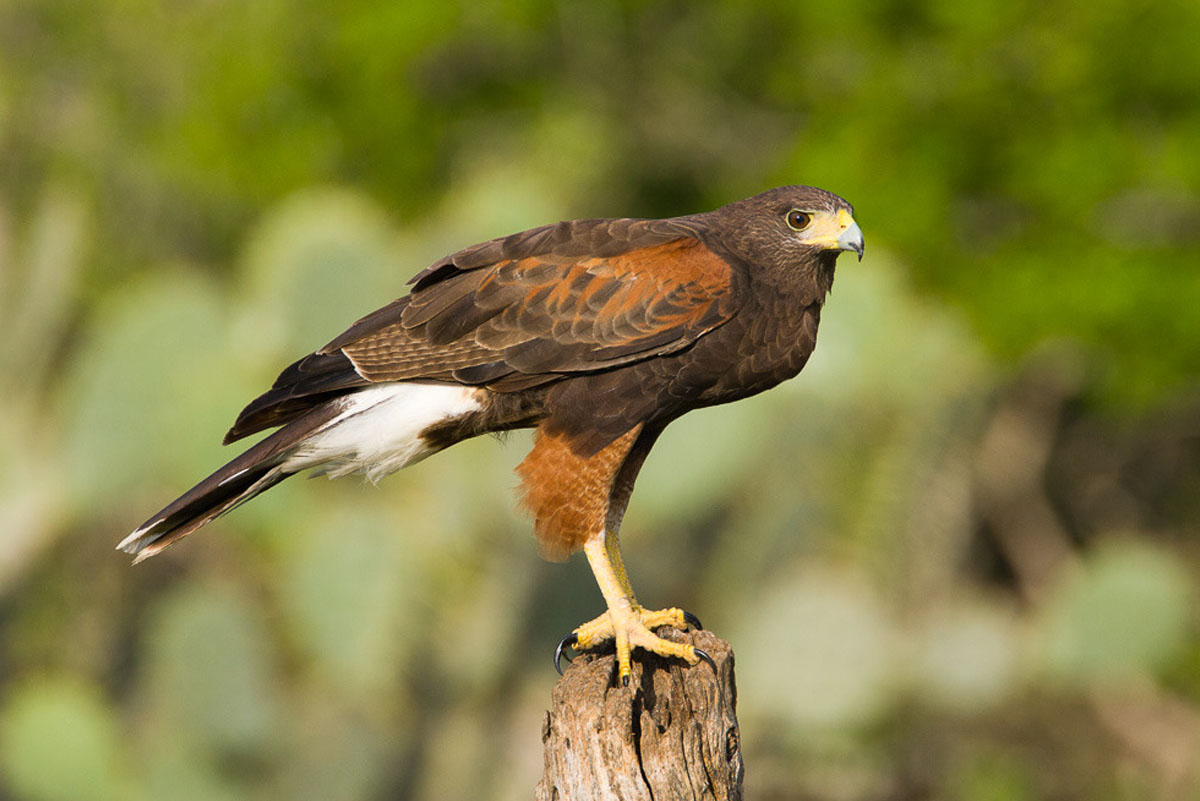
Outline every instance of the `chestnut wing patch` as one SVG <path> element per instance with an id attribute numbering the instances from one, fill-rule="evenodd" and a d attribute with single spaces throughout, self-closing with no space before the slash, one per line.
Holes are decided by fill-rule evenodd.
<path id="1" fill-rule="evenodd" d="M 565 374 L 603 369 L 681 349 L 731 317 L 733 306 L 732 271 L 728 263 L 696 239 L 680 238 L 610 256 L 567 259 L 552 254 L 502 260 L 494 264 L 450 274 L 377 313 L 390 319 L 374 321 L 369 332 L 348 342 L 343 336 L 322 350 L 341 349 L 365 379 L 375 381 L 435 378 L 487 385 L 500 391 L 535 386 Z"/>

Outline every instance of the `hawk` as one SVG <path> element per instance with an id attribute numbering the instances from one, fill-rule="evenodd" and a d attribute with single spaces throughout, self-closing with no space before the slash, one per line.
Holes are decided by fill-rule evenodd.
<path id="1" fill-rule="evenodd" d="M 809 186 L 785 186 L 703 213 L 665 219 L 596 219 L 561 222 L 487 241 L 437 261 L 412 279 L 409 293 L 359 320 L 328 344 L 285 368 L 271 388 L 246 405 L 225 437 L 225 444 L 268 429 L 277 429 L 151 517 L 117 546 L 140 562 L 290 476 L 310 468 L 334 478 L 359 471 L 374 481 L 472 436 L 535 427 L 534 447 L 517 468 L 523 505 L 531 514 L 542 554 L 557 561 L 582 548 L 608 607 L 605 613 L 576 629 L 565 641 L 582 651 L 614 639 L 620 679 L 628 681 L 632 648 L 694 663 L 707 655 L 652 633 L 664 625 L 684 630 L 692 617 L 679 609 L 647 610 L 638 603 L 622 563 L 617 534 L 640 468 L 664 427 L 688 411 L 749 397 L 798 374 L 814 350 L 820 315 L 841 251 L 863 252 L 863 236 L 848 202 L 829 192 Z"/>

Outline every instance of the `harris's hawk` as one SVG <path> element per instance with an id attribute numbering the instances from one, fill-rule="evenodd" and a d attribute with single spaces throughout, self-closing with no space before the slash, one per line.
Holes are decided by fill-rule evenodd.
<path id="1" fill-rule="evenodd" d="M 267 429 L 277 429 L 150 518 L 117 546 L 141 561 L 297 472 L 312 468 L 333 477 L 361 471 L 374 481 L 470 436 L 535 426 L 534 447 L 517 469 L 541 550 L 554 560 L 583 548 L 607 604 L 607 613 L 576 629 L 571 640 L 578 650 L 615 638 L 621 679 L 627 681 L 631 648 L 638 647 L 694 664 L 703 656 L 690 646 L 663 640 L 651 631 L 658 626 L 687 627 L 680 609 L 648 611 L 637 602 L 621 561 L 617 533 L 639 469 L 664 426 L 692 409 L 724 403 L 759 393 L 799 373 L 813 351 L 822 304 L 832 284 L 837 256 L 848 249 L 862 256 L 864 239 L 847 202 L 826 190 L 787 185 L 706 213 L 666 219 L 601 219 L 561 222 L 488 241 L 439 260 L 413 278 L 411 292 L 361 319 L 328 344 L 285 368 L 272 387 L 245 407 L 224 439 L 228 443 Z"/>

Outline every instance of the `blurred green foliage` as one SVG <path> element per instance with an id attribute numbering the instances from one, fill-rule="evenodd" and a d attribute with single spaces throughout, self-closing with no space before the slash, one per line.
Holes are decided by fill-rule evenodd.
<path id="1" fill-rule="evenodd" d="M 1152 402 L 1190 376 L 1200 357 L 1200 274 L 1176 266 L 1200 257 L 1197 73 L 1200 7 L 1193 1 L 973 3 L 858 0 L 820 11 L 805 3 L 509 2 L 499 4 L 214 2 L 182 7 L 152 0 L 86 4 L 17 0 L 4 9 L 5 78 L 0 85 L 4 172 L 17 204 L 33 203 L 48 175 L 70 181 L 86 193 L 98 217 L 95 280 L 113 284 L 159 260 L 186 257 L 230 265 L 247 223 L 289 193 L 318 182 L 351 183 L 401 214 L 418 214 L 461 191 L 461 182 L 490 165 L 537 173 L 560 198 L 546 213 L 563 215 L 658 214 L 705 208 L 777 183 L 805 181 L 831 188 L 855 200 L 873 241 L 917 255 L 907 265 L 919 284 L 964 307 L 984 338 L 1011 357 L 1047 336 L 1079 337 L 1107 349 L 1111 371 L 1101 386 L 1119 402 Z"/>
<path id="2" fill-rule="evenodd" d="M 601 600 L 583 563 L 542 564 L 509 492 L 528 437 L 466 443 L 376 487 L 292 480 L 135 571 L 110 547 L 148 514 L 229 457 L 218 440 L 238 409 L 286 364 L 392 297 L 431 259 L 488 237 L 575 215 L 680 215 L 786 183 L 815 183 L 849 198 L 868 237 L 867 260 L 842 264 L 814 359 L 799 380 L 737 405 L 694 413 L 670 428 L 645 467 L 625 528 L 628 562 L 645 603 L 689 606 L 737 649 L 748 790 L 756 799 L 1188 799 L 1200 792 L 1200 647 L 1195 618 L 1200 532 L 1200 83 L 1200 6 L 1191 0 L 1020 3 L 854 0 L 839 4 L 696 2 L 317 3 L 10 0 L 0 6 L 0 526 L 0 797 L 18 799 L 525 798 L 540 772 L 540 723 L 553 679 L 546 657 L 559 635 L 596 613 Z"/>
<path id="3" fill-rule="evenodd" d="M 75 801 L 82 798 L 93 798 L 101 801 L 120 798 L 122 789 L 120 774 L 121 765 L 116 715 L 93 688 L 72 679 L 43 677 L 20 685 L 5 706 L 0 724 L 5 735 L 0 751 L 0 763 L 8 780 L 8 789 L 19 797 L 52 801 Z"/>

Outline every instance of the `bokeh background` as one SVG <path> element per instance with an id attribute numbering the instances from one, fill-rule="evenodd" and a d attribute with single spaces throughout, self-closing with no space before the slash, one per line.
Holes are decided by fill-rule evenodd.
<path id="1" fill-rule="evenodd" d="M 112 546 L 144 518 L 230 456 L 218 441 L 238 410 L 288 363 L 403 291 L 405 280 L 438 256 L 483 239 L 558 219 L 586 216 L 666 216 L 704 210 L 782 183 L 814 183 L 848 197 L 867 236 L 866 260 L 843 259 L 815 358 L 799 379 L 747 402 L 690 415 L 669 430 L 648 462 L 623 531 L 633 580 L 646 604 L 687 606 L 736 648 L 749 798 L 834 800 L 1200 799 L 1200 128 L 1200 5 L 1193 0 L 844 0 L 840 3 L 631 0 L 399 1 L 5 0 L 0 18 L 0 800 L 524 799 L 541 773 L 541 721 L 554 680 L 549 657 L 557 638 L 602 607 L 585 563 L 543 564 L 511 494 L 527 435 L 467 443 L 373 487 L 356 481 L 290 481 L 136 570 Z"/>

